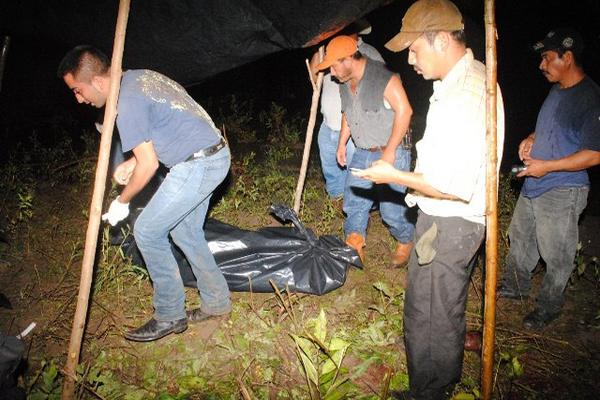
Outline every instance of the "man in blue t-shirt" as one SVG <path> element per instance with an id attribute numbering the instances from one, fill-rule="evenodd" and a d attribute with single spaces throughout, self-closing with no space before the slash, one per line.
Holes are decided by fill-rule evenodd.
<path id="1" fill-rule="evenodd" d="M 578 219 L 586 205 L 590 183 L 586 169 L 600 163 L 600 88 L 583 72 L 580 62 L 584 42 L 577 32 L 569 27 L 550 31 L 545 38 L 533 46 L 534 50 L 540 53 L 542 58 L 539 68 L 549 82 L 554 83 L 538 115 L 535 131 L 520 143 L 519 156 L 527 168 L 516 176 L 526 177 L 509 227 L 510 249 L 499 293 L 502 298 L 517 299 L 528 297 L 532 273 L 541 257 L 546 263 L 546 272 L 538 294 L 536 308 L 524 318 L 523 323 L 527 329 L 541 329 L 558 317 L 564 301 L 563 293 L 573 269 L 578 239 Z"/>
<path id="2" fill-rule="evenodd" d="M 124 153 L 131 150 L 134 156 L 117 166 L 113 176 L 116 182 L 124 187 L 102 218 L 114 226 L 129 215 L 129 203 L 148 183 L 161 163 L 169 169 L 169 173 L 135 222 L 134 237 L 148 269 L 154 288 L 154 316 L 143 326 L 125 333 L 127 339 L 135 341 L 154 341 L 172 333 L 180 333 L 186 330 L 189 322 L 198 322 L 229 313 L 231 309 L 230 295 L 227 284 L 210 251 L 204 236 L 203 226 L 212 193 L 228 174 L 230 163 L 230 152 L 221 134 L 204 109 L 191 98 L 182 86 L 163 75 L 149 70 L 133 70 L 122 73 L 118 105 L 117 125 Z M 102 52 L 92 46 L 78 46 L 65 55 L 58 69 L 58 75 L 73 92 L 78 102 L 100 108 L 105 105 L 111 81 L 109 60 Z M 169 241 L 169 235 L 186 256 L 196 277 L 202 304 L 200 308 L 186 312 L 184 287 Z"/>

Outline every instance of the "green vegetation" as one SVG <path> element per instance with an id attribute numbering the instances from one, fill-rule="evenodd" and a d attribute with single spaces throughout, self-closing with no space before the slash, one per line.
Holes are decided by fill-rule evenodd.
<path id="1" fill-rule="evenodd" d="M 394 243 L 379 218 L 372 218 L 367 245 L 367 265 L 364 271 L 351 269 L 345 286 L 320 298 L 277 291 L 273 294 L 233 293 L 234 307 L 228 319 L 190 327 L 185 333 L 147 344 L 130 343 L 122 339 L 122 332 L 150 317 L 152 286 L 146 270 L 125 257 L 121 246 L 110 244 L 106 226 L 101 232 L 86 334 L 77 375 L 78 399 L 389 399 L 392 391 L 406 390 L 409 385 L 402 337 L 405 271 L 384 269 Z M 3 323 L 0 328 L 14 333 L 22 325 L 36 319 L 38 326 L 30 338 L 29 367 L 21 383 L 31 399 L 59 399 L 63 377 L 62 370 L 75 306 L 85 230 L 99 136 L 93 131 L 83 132 L 81 138 L 73 142 L 71 132 L 61 126 L 73 126 L 71 121 L 58 121 L 49 129 L 54 139 L 50 147 L 34 136 L 10 150 L 13 156 L 0 166 L 0 230 L 11 244 L 0 247 L 0 279 L 15 283 L 2 291 L 14 301 L 16 311 L 1 311 L 3 320 L 17 322 Z M 266 212 L 272 203 L 292 204 L 302 150 L 305 121 L 276 103 L 256 112 L 251 102 L 231 97 L 216 105 L 217 125 L 225 129 L 233 151 L 231 175 L 211 211 L 211 217 L 249 230 L 276 223 Z M 498 326 L 494 392 L 497 398 L 535 398 L 544 387 L 531 387 L 523 380 L 527 377 L 541 379 L 557 362 L 541 344 L 542 337 Z M 326 196 L 314 144 L 301 209 L 301 220 L 318 234 L 342 234 L 343 215 L 337 205 Z M 508 247 L 507 229 L 516 199 L 515 182 L 510 176 L 501 176 L 499 194 L 500 240 L 500 265 Z M 456 389 L 455 399 L 480 399 L 479 381 L 480 359 L 467 355 L 462 383 Z M 483 277 L 480 268 L 475 272 L 468 314 L 469 329 L 480 329 L 482 322 L 481 288 Z M 579 252 L 573 284 L 590 277 L 599 289 L 600 268 L 596 258 L 586 258 Z M 554 352 L 572 351 L 574 345 L 555 339 L 542 343 L 556 346 Z M 186 289 L 188 307 L 195 307 L 199 300 L 195 289 Z M 595 309 L 589 326 L 600 327 L 600 313 Z M 583 370 L 576 379 L 594 375 Z M 501 309 L 498 318 L 506 318 L 506 312 Z"/>

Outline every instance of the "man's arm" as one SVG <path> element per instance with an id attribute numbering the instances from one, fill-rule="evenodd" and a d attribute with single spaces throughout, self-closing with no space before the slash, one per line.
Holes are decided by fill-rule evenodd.
<path id="1" fill-rule="evenodd" d="M 336 156 L 338 164 L 343 167 L 346 166 L 346 151 L 347 143 L 350 138 L 351 134 L 345 115 L 345 113 L 342 113 L 342 123 Z"/>
<path id="2" fill-rule="evenodd" d="M 119 197 L 119 201 L 122 203 L 129 203 L 146 185 L 154 175 L 158 168 L 159 164 L 152 142 L 148 141 L 149 142 L 144 142 L 134 148 L 133 151 L 135 159 L 135 168 L 134 168 L 131 176 Z"/>
<path id="3" fill-rule="evenodd" d="M 395 158 L 395 151 L 402 141 L 408 129 L 412 114 L 412 110 L 405 91 L 401 82 L 397 75 L 393 75 L 386 87 L 384 93 L 384 98 L 390 105 L 394 112 L 394 119 L 391 133 L 381 159 L 393 165 Z"/>
<path id="4" fill-rule="evenodd" d="M 539 178 L 551 172 L 558 172 L 560 171 L 571 172 L 583 170 L 600 164 L 600 152 L 591 150 L 581 150 L 566 157 L 554 160 L 540 160 L 531 158 L 528 156 L 523 160 L 527 168 L 516 176 L 520 177 L 529 176 Z"/>
<path id="5" fill-rule="evenodd" d="M 421 194 L 433 198 L 453 200 L 461 200 L 454 196 L 441 192 L 426 182 L 423 177 L 423 174 L 419 173 L 402 171 L 396 169 L 390 164 L 382 160 L 377 160 L 370 168 L 359 171 L 353 172 L 356 176 L 371 180 L 377 183 L 394 183 L 406 186 L 417 191 Z"/>

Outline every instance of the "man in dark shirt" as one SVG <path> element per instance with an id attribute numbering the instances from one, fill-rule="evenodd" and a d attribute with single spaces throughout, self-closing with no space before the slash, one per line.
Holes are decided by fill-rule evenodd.
<path id="1" fill-rule="evenodd" d="M 516 299 L 527 297 L 530 290 L 532 273 L 541 257 L 546 263 L 546 272 L 538 294 L 536 308 L 524 318 L 523 325 L 529 329 L 541 329 L 557 317 L 564 302 L 564 291 L 574 267 L 574 259 L 578 242 L 578 219 L 586 205 L 590 184 L 586 169 L 600 163 L 600 88 L 583 72 L 580 62 L 584 42 L 579 34 L 569 27 L 550 31 L 545 38 L 534 45 L 534 50 L 540 53 L 542 58 L 539 68 L 549 82 L 554 83 L 538 115 L 535 131 L 522 141 L 519 147 L 519 156 L 527 168 L 517 175 L 525 179 L 513 216 L 509 230 L 510 248 L 502 284 L 498 291 L 501 297 Z"/>

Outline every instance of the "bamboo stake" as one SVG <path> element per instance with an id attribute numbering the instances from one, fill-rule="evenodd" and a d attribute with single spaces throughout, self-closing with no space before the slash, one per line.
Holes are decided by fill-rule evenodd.
<path id="1" fill-rule="evenodd" d="M 311 107 L 307 130 L 302 162 L 298 181 L 295 194 L 294 207 L 295 212 L 299 215 L 301 201 L 306 175 L 310 153 L 314 128 L 316 120 L 316 114 L 320 96 L 324 73 L 321 70 L 317 75 L 317 80 L 315 84 L 309 67 L 309 77 L 313 86 L 313 90 Z M 319 49 L 319 62 L 323 61 L 324 50 L 322 46 Z"/>
<path id="2" fill-rule="evenodd" d="M 486 54 L 486 90 L 487 94 L 486 109 L 486 137 L 488 157 L 487 161 L 486 180 L 486 269 L 484 315 L 482 362 L 482 396 L 484 400 L 491 399 L 493 390 L 493 372 L 494 358 L 496 297 L 498 248 L 497 194 L 498 186 L 497 165 L 498 161 L 497 150 L 497 68 L 496 45 L 497 34 L 495 22 L 495 0 L 485 0 Z"/>
<path id="3" fill-rule="evenodd" d="M 109 92 L 106 105 L 102 131 L 92 200 L 90 208 L 90 215 L 87 229 L 77 305 L 73 324 L 65 368 L 64 381 L 61 400 L 70 400 L 74 398 L 75 381 L 74 380 L 76 367 L 79 361 L 79 357 L 86 319 L 93 272 L 93 267 L 97 244 L 105 185 L 109 160 L 111 141 L 116 114 L 116 108 L 120 87 L 121 69 L 126 29 L 130 5 L 130 0 L 120 0 L 111 64 Z"/>
<path id="4" fill-rule="evenodd" d="M 7 55 L 10 45 L 10 36 L 5 36 L 4 39 L 2 49 L 0 55 L 0 92 L 2 91 L 2 87 L 3 75 L 6 62 Z"/>

